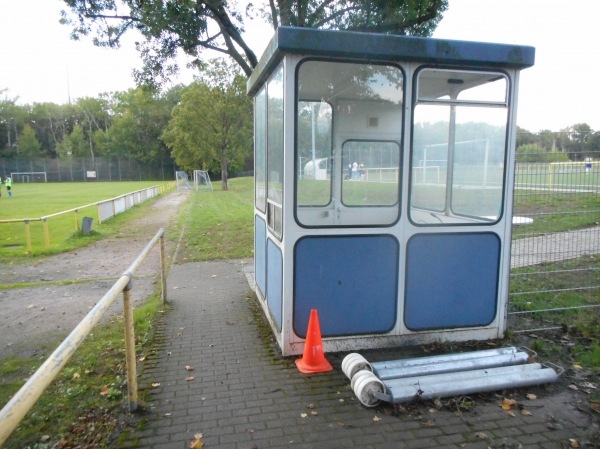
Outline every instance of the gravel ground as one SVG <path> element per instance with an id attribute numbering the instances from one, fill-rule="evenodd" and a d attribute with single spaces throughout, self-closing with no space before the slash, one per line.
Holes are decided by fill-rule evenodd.
<path id="1" fill-rule="evenodd" d="M 47 356 L 95 305 L 129 266 L 161 227 L 166 228 L 187 197 L 188 193 L 174 191 L 159 198 L 149 209 L 145 216 L 127 224 L 118 235 L 70 252 L 23 264 L 0 264 L 0 284 L 37 283 L 35 287 L 14 288 L 0 291 L 0 360 L 13 356 L 24 357 Z M 142 301 L 154 290 L 160 270 L 159 252 L 157 245 L 136 272 L 133 285 L 132 298 L 134 306 Z M 107 317 L 121 313 L 122 301 L 117 301 L 113 304 Z M 167 254 L 172 255 L 176 245 L 165 238 Z M 78 281 L 74 284 L 58 285 L 60 281 Z"/>

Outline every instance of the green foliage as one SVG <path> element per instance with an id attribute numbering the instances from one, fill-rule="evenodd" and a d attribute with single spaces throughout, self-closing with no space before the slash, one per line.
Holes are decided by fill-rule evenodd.
<path id="1" fill-rule="evenodd" d="M 526 144 L 528 145 L 523 145 L 517 148 L 517 162 L 522 163 L 530 163 L 543 162 L 547 163 L 554 162 L 565 162 L 569 161 L 568 154 L 561 152 L 554 148 L 549 151 L 537 144 Z"/>
<path id="2" fill-rule="evenodd" d="M 160 95 L 153 91 L 141 88 L 137 88 L 115 94 L 114 116 L 112 124 L 104 136 L 97 135 L 104 138 L 108 143 L 103 143 L 108 147 L 107 154 L 115 155 L 132 156 L 136 159 L 144 162 L 161 160 L 169 157 L 168 151 L 161 138 L 161 134 L 171 118 L 171 110 L 179 100 L 178 95 L 171 96 Z"/>
<path id="3" fill-rule="evenodd" d="M 36 136 L 33 128 L 27 123 L 23 128 L 18 140 L 18 151 L 21 156 L 28 157 L 39 157 L 41 154 L 41 145 Z"/>
<path id="4" fill-rule="evenodd" d="M 70 134 L 65 136 L 61 142 L 56 146 L 57 153 L 63 158 L 88 156 L 88 152 L 89 148 L 84 136 L 83 130 L 81 126 L 76 124 Z"/>
<path id="5" fill-rule="evenodd" d="M 133 2 L 126 0 L 64 0 L 69 10 L 62 12 L 61 22 L 72 27 L 72 35 L 76 38 L 95 33 L 94 43 L 99 46 L 118 47 L 121 36 L 130 29 L 136 29 L 146 39 L 137 44 L 145 67 L 135 75 L 138 81 L 143 84 L 160 85 L 179 69 L 174 61 L 178 49 L 191 56 L 200 68 L 203 49 L 215 50 L 230 57 L 248 77 L 257 63 L 257 57 L 243 37 L 244 17 L 252 19 L 257 18 L 268 21 L 273 30 L 281 25 L 314 28 L 338 29 L 413 35 L 430 35 L 447 8 L 447 0 L 360 0 L 351 2 L 344 0 L 329 1 L 319 0 L 274 1 L 248 4 L 235 2 L 182 0 L 175 2 Z"/>
<path id="6" fill-rule="evenodd" d="M 590 346 L 579 345 L 575 350 L 576 358 L 582 365 L 593 368 L 600 368 L 600 343 L 593 341 Z"/>
<path id="7" fill-rule="evenodd" d="M 245 93 L 245 80 L 231 64 L 227 64 L 222 60 L 213 60 L 203 79 L 195 82 L 183 90 L 180 103 L 173 109 L 172 118 L 161 137 L 172 150 L 172 155 L 179 166 L 186 170 L 201 168 L 214 171 L 220 170 L 223 189 L 226 190 L 229 171 L 239 170 L 248 156 L 252 154 L 252 101 Z"/>

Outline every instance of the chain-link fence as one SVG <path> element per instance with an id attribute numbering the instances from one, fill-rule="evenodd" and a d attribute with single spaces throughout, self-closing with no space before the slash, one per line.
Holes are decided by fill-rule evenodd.
<path id="1" fill-rule="evenodd" d="M 73 157 L 65 159 L 58 158 L 8 159 L 0 158 L 0 176 L 4 178 L 12 174 L 13 181 L 21 183 L 26 182 L 77 182 L 150 180 L 174 180 L 175 164 L 171 159 L 149 163 L 143 163 L 133 159 L 122 157 L 109 157 L 79 158 Z"/>
<path id="2" fill-rule="evenodd" d="M 524 218 L 516 220 L 524 224 L 513 226 L 513 237 L 510 304 L 509 309 L 509 328 L 516 332 L 545 330 L 561 328 L 576 329 L 581 334 L 598 332 L 593 330 L 600 321 L 600 154 L 592 154 L 585 160 L 574 162 L 566 156 L 564 161 L 517 163 L 514 216 Z"/>

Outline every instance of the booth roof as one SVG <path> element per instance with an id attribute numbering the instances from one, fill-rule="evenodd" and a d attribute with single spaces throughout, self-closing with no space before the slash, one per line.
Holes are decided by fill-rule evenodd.
<path id="1" fill-rule="evenodd" d="M 529 46 L 464 41 L 355 32 L 291 27 L 278 27 L 254 71 L 248 81 L 247 89 L 249 95 L 254 95 L 278 65 L 285 54 L 295 54 L 370 62 L 416 62 L 486 68 L 508 68 L 523 69 L 534 65 L 535 49 Z"/>

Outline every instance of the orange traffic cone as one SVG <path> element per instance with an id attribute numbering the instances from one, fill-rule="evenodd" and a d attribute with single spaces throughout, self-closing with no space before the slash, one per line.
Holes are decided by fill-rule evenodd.
<path id="1" fill-rule="evenodd" d="M 302 358 L 296 360 L 296 365 L 301 373 L 317 373 L 330 371 L 334 369 L 329 362 L 325 359 L 322 346 L 322 342 L 318 314 L 316 309 L 312 309 L 309 320 L 304 351 Z"/>

